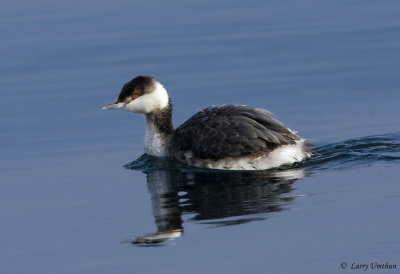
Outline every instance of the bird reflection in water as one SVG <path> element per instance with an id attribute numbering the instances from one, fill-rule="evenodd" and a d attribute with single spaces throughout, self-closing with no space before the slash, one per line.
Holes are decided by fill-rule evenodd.
<path id="1" fill-rule="evenodd" d="M 292 190 L 292 184 L 306 175 L 305 168 L 294 168 L 283 170 L 247 171 L 211 171 L 187 169 L 171 164 L 164 165 L 147 156 L 143 156 L 125 167 L 132 169 L 141 170 L 147 174 L 147 183 L 149 192 L 151 196 L 153 214 L 157 228 L 157 232 L 134 238 L 131 243 L 141 245 L 161 245 L 165 242 L 182 236 L 183 232 L 183 223 L 182 214 L 190 214 L 195 216 L 191 219 L 214 226 L 223 226 L 241 224 L 251 221 L 267 219 L 268 213 L 283 211 L 294 199 L 295 195 L 289 195 Z"/>

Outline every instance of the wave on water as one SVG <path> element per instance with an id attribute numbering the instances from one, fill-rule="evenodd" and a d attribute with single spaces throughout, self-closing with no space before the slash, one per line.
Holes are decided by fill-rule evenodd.
<path id="1" fill-rule="evenodd" d="M 313 170 L 343 169 L 361 166 L 368 166 L 380 162 L 400 162 L 400 133 L 389 134 L 370 136 L 351 139 L 345 141 L 327 144 L 317 144 L 312 146 L 312 150 L 313 154 L 312 158 L 302 163 L 288 168 L 293 168 L 304 167 Z M 149 156 L 144 154 L 136 160 L 126 165 L 125 168 L 147 172 L 157 170 L 183 170 L 193 172 L 207 171 L 188 166 L 167 158 L 160 158 Z"/>
<path id="2" fill-rule="evenodd" d="M 309 161 L 304 162 L 304 166 L 315 170 L 338 169 L 343 169 L 361 166 L 368 166 L 380 162 L 400 162 L 400 134 L 385 134 L 351 139 L 341 142 L 319 145 L 314 146 L 312 150 L 313 156 Z"/>
<path id="3" fill-rule="evenodd" d="M 367 166 L 380 162 L 384 162 L 391 165 L 400 163 L 400 134 L 386 134 L 352 139 L 337 143 L 313 145 L 313 158 L 300 164 L 272 170 L 242 171 L 204 170 L 186 166 L 174 160 L 143 155 L 125 167 L 129 169 L 142 171 L 146 174 L 148 191 L 151 197 L 152 209 L 157 231 L 140 236 L 135 236 L 127 241 L 140 246 L 157 246 L 162 245 L 183 235 L 184 214 L 190 214 L 189 220 L 196 221 L 211 227 L 229 226 L 267 219 L 271 214 L 286 210 L 300 196 L 292 193 L 294 183 L 318 170 L 345 169 L 360 166 Z"/>

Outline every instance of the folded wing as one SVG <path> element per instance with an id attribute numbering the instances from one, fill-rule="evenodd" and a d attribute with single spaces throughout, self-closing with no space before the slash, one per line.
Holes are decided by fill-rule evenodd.
<path id="1" fill-rule="evenodd" d="M 251 155 L 264 155 L 268 153 L 279 146 L 293 144 L 300 139 L 284 125 L 275 119 L 271 113 L 263 109 L 253 108 L 248 106 L 234 105 L 221 105 L 207 108 L 197 113 L 175 130 L 174 136 L 172 138 L 171 149 L 177 158 L 185 158 L 188 152 L 193 157 L 204 159 L 218 159 L 228 157 L 237 157 Z"/>

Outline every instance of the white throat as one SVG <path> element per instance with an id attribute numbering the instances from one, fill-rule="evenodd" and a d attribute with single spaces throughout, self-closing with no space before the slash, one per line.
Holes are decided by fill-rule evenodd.
<path id="1" fill-rule="evenodd" d="M 149 155 L 160 157 L 164 157 L 167 156 L 167 147 L 169 139 L 169 137 L 164 134 L 159 132 L 155 127 L 151 119 L 147 114 L 146 116 L 146 124 L 145 147 L 145 153 Z"/>

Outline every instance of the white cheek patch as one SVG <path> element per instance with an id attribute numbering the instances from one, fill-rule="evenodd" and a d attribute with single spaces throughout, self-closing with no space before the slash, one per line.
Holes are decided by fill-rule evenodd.
<path id="1" fill-rule="evenodd" d="M 123 107 L 124 109 L 125 110 L 138 113 L 147 113 L 145 107 L 144 109 L 143 104 L 140 103 L 141 97 L 137 98 L 138 99 L 133 100 L 127 104 Z"/>
<path id="2" fill-rule="evenodd" d="M 142 113 L 146 114 L 154 111 L 157 109 L 161 109 L 165 108 L 168 104 L 169 100 L 168 94 L 164 87 L 160 83 L 156 83 L 153 93 L 143 95 L 125 105 L 124 108 L 125 110 L 134 112 L 138 113 Z"/>

